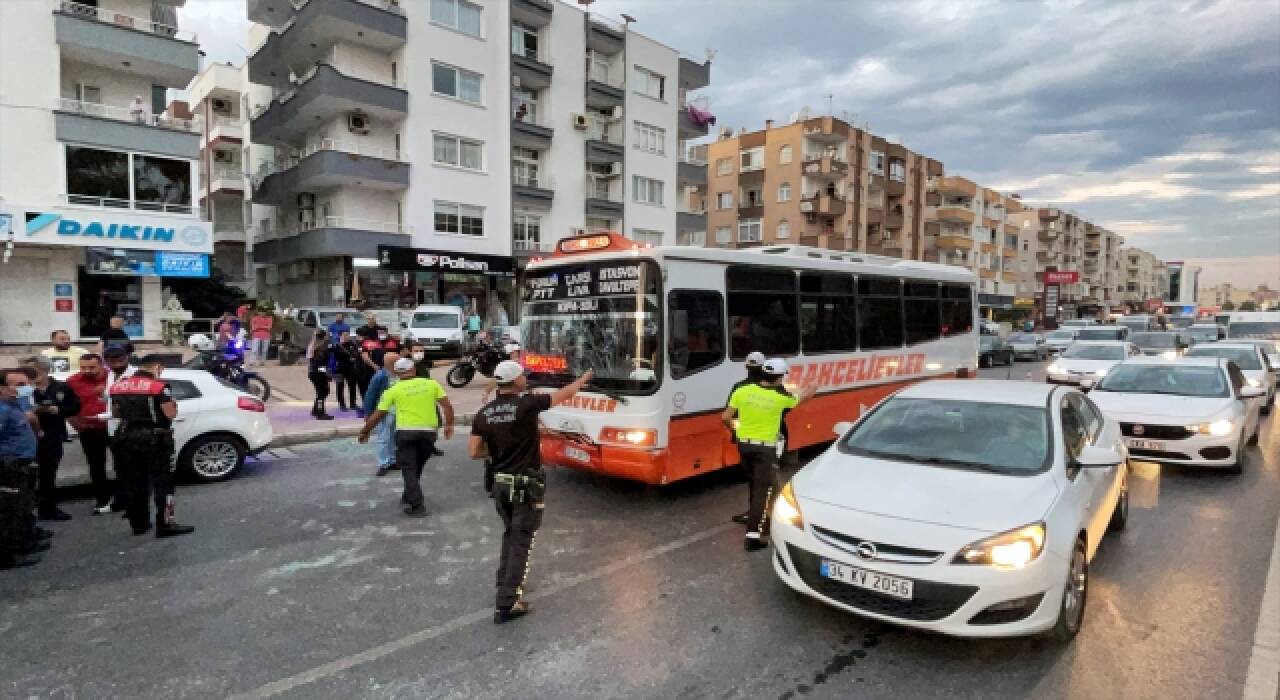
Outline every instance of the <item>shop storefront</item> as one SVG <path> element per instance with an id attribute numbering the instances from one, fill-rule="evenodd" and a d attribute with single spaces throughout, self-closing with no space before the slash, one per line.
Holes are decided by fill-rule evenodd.
<path id="1" fill-rule="evenodd" d="M 516 267 L 514 258 L 401 247 L 379 246 L 378 268 L 356 266 L 355 271 L 361 283 L 360 290 L 367 308 L 409 308 L 424 304 L 448 304 L 457 306 L 469 314 L 479 314 L 485 327 L 510 325 L 517 321 L 518 296 L 515 292 Z M 382 306 L 378 300 L 385 300 L 387 306 Z"/>
<path id="2" fill-rule="evenodd" d="M 160 316 L 165 278 L 209 277 L 212 236 L 209 224 L 189 217 L 126 211 L 119 213 L 92 208 L 61 207 L 46 210 L 6 206 L 0 213 L 0 238 L 13 244 L 0 264 L 0 337 L 1 343 L 46 343 L 52 329 L 65 329 L 81 342 L 96 339 L 114 314 L 124 316 L 128 335 L 141 340 L 160 340 L 162 332 Z"/>

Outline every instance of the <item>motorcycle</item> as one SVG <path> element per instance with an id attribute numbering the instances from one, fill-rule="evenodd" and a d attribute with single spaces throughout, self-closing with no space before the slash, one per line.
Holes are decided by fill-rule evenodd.
<path id="1" fill-rule="evenodd" d="M 520 350 L 520 344 L 513 342 L 507 342 L 500 346 L 482 343 L 458 360 L 446 375 L 446 381 L 450 387 L 459 388 L 467 386 L 478 373 L 487 378 L 492 378 L 497 365 L 503 361 L 511 359 Z"/>
<path id="2" fill-rule="evenodd" d="M 264 402 L 270 398 L 271 390 L 269 382 L 258 374 L 245 369 L 243 365 L 243 346 L 241 340 L 232 341 L 223 352 L 212 351 L 198 352 L 193 358 L 182 366 L 186 369 L 194 369 L 206 371 Z"/>

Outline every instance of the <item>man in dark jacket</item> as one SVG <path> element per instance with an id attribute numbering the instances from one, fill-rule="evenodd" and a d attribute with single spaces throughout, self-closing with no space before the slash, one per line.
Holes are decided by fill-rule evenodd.
<path id="1" fill-rule="evenodd" d="M 23 364 L 35 370 L 34 412 L 38 418 L 41 430 L 36 459 L 38 466 L 38 515 L 39 519 L 61 521 L 70 520 L 71 516 L 57 507 L 56 490 L 56 476 L 63 454 L 63 447 L 68 435 L 66 421 L 68 417 L 78 416 L 81 402 L 68 385 L 51 377 L 52 364 L 48 357 L 32 356 L 23 359 Z"/>
<path id="2" fill-rule="evenodd" d="M 35 504 L 31 488 L 29 465 L 36 455 L 38 447 L 36 433 L 26 406 L 33 395 L 27 368 L 0 370 L 0 569 L 31 565 L 39 561 L 39 557 L 32 555 L 49 548 L 48 542 L 40 542 L 31 512 Z"/>

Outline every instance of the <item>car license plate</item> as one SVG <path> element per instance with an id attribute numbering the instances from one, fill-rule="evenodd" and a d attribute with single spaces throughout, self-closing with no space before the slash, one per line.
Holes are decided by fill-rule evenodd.
<path id="1" fill-rule="evenodd" d="M 1158 441 L 1135 439 L 1127 439 L 1126 443 L 1131 448 L 1160 451 L 1164 451 L 1166 446 L 1164 442 Z"/>
<path id="2" fill-rule="evenodd" d="M 864 589 L 906 600 L 911 600 L 913 593 L 913 581 L 861 569 L 839 562 L 823 559 L 820 565 L 820 572 L 822 576 Z"/>
<path id="3" fill-rule="evenodd" d="M 590 462 L 590 454 L 586 451 L 577 447 L 566 446 L 564 449 L 564 455 L 569 458 L 581 462 Z"/>

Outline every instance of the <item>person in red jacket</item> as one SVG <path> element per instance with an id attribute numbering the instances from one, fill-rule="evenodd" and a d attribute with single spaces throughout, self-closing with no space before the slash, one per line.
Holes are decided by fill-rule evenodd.
<path id="1" fill-rule="evenodd" d="M 81 408 L 78 415 L 70 417 L 68 421 L 76 431 L 88 465 L 96 502 L 93 513 L 97 515 L 112 512 L 113 489 L 106 476 L 106 459 L 109 440 L 106 422 L 99 417 L 107 411 L 105 396 L 108 380 L 102 359 L 99 355 L 91 353 L 80 357 L 80 371 L 68 376 L 66 383 L 79 399 Z"/>

